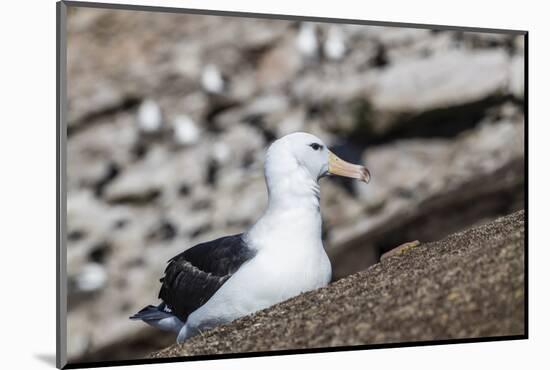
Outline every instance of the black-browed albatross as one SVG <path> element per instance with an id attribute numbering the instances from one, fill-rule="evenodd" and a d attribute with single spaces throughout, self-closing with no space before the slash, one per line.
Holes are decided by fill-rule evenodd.
<path id="1" fill-rule="evenodd" d="M 364 166 L 350 164 L 334 155 L 318 137 L 305 133 L 292 133 L 277 140 L 268 148 L 265 164 L 265 176 L 268 192 L 268 206 L 262 217 L 246 232 L 199 244 L 174 257 L 168 262 L 159 295 L 162 302 L 157 306 L 149 305 L 131 317 L 163 330 L 176 331 L 178 343 L 202 331 L 257 311 L 307 291 L 327 285 L 331 278 L 331 265 L 323 247 L 321 236 L 320 194 L 319 179 L 328 175 L 346 176 L 368 182 L 371 176 Z"/>

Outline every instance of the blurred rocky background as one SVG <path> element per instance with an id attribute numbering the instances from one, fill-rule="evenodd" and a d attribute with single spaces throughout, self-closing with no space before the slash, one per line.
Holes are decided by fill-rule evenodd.
<path id="1" fill-rule="evenodd" d="M 132 313 L 155 300 L 167 259 L 198 242 L 244 230 L 261 215 L 267 200 L 262 170 L 265 149 L 273 139 L 294 131 L 306 131 L 322 137 L 342 159 L 366 164 L 374 177 L 369 185 L 338 179 L 322 179 L 322 207 L 325 245 L 332 261 L 335 281 L 378 262 L 381 254 L 411 239 L 429 242 L 524 207 L 524 38 L 518 35 L 352 25 L 114 10 L 103 10 L 68 7 L 67 237 L 68 269 L 68 356 L 70 362 L 140 358 L 175 341 L 173 337 L 127 319 Z"/>

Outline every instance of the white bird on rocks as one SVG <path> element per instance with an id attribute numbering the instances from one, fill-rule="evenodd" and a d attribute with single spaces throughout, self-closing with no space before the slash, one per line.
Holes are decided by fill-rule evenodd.
<path id="1" fill-rule="evenodd" d="M 84 265 L 79 273 L 75 278 L 75 284 L 77 289 L 83 292 L 92 292 L 104 287 L 108 279 L 106 269 L 100 264 L 92 262 Z"/>
<path id="2" fill-rule="evenodd" d="M 318 41 L 316 31 L 315 24 L 309 23 L 301 23 L 297 36 L 296 41 L 296 45 L 299 51 L 304 57 L 309 58 L 314 58 L 317 56 L 318 46 Z"/>
<path id="3" fill-rule="evenodd" d="M 183 114 L 175 117 L 172 123 L 174 131 L 174 138 L 177 143 L 181 145 L 190 145 L 195 143 L 199 140 L 201 133 L 200 129 L 193 120 L 192 118 L 187 115 Z"/>
<path id="4" fill-rule="evenodd" d="M 207 64 L 204 68 L 201 75 L 201 84 L 204 90 L 210 93 L 215 94 L 220 94 L 223 92 L 225 85 L 222 74 L 217 67 L 213 64 Z"/>
<path id="5" fill-rule="evenodd" d="M 160 107 L 156 102 L 150 99 L 145 99 L 140 105 L 138 109 L 137 118 L 139 127 L 143 132 L 150 133 L 157 131 L 161 128 L 162 122 L 162 115 Z"/>
<path id="6" fill-rule="evenodd" d="M 323 51 L 325 55 L 328 59 L 336 61 L 342 59 L 346 53 L 345 36 L 343 32 L 340 27 L 336 26 L 332 26 L 328 31 L 326 39 L 323 45 Z"/>
<path id="7" fill-rule="evenodd" d="M 140 320 L 160 329 L 176 332 L 178 343 L 200 332 L 265 308 L 307 291 L 327 285 L 331 278 L 331 265 L 323 246 L 321 234 L 320 191 L 319 180 L 326 175 L 346 176 L 368 182 L 370 178 L 369 171 L 363 166 L 348 163 L 334 155 L 318 137 L 306 133 L 292 133 L 274 142 L 268 149 L 265 164 L 265 176 L 268 192 L 268 206 L 262 217 L 244 233 L 225 237 L 199 244 L 174 257 L 168 262 L 159 295 L 162 302 L 157 306 L 147 306 L 130 318 Z"/>

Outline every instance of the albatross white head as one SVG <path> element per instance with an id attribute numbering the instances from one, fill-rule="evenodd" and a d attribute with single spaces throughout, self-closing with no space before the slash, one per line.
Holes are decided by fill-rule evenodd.
<path id="1" fill-rule="evenodd" d="M 269 245 L 274 245 L 273 248 L 279 248 L 283 245 L 299 244 L 305 247 L 309 246 L 322 249 L 321 233 L 320 194 L 319 181 L 323 176 L 335 175 L 353 178 L 368 182 L 370 178 L 369 171 L 363 166 L 349 163 L 339 158 L 329 150 L 322 140 L 313 135 L 305 133 L 294 133 L 285 136 L 274 142 L 268 149 L 265 164 L 265 175 L 269 197 L 267 210 L 264 214 L 247 233 L 248 240 L 259 249 L 270 248 Z"/>
<path id="2" fill-rule="evenodd" d="M 269 196 L 267 211 L 245 234 L 247 245 L 257 250 L 255 276 L 261 277 L 258 283 L 269 295 L 269 302 L 278 302 L 299 293 L 326 285 L 331 280 L 331 265 L 322 243 L 322 223 L 320 209 L 320 193 L 318 181 L 324 176 L 333 175 L 345 176 L 368 182 L 370 177 L 369 171 L 363 166 L 348 163 L 334 155 L 318 137 L 306 133 L 292 133 L 274 142 L 268 149 L 265 164 L 265 175 Z"/>
<path id="3" fill-rule="evenodd" d="M 299 132 L 287 135 L 274 142 L 267 151 L 265 166 L 265 175 L 268 188 L 270 206 L 285 207 L 293 207 L 311 204 L 317 207 L 320 198 L 318 181 L 324 176 L 335 175 L 353 178 L 366 182 L 370 181 L 370 173 L 366 167 L 349 163 L 339 158 L 329 150 L 322 140 L 311 134 Z"/>

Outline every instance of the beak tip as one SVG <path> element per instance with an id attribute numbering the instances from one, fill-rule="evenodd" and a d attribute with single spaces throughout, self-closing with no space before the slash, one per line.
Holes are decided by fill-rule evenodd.
<path id="1" fill-rule="evenodd" d="M 362 180 L 367 184 L 369 183 L 371 179 L 371 175 L 369 171 L 366 167 L 364 167 L 362 173 Z"/>

